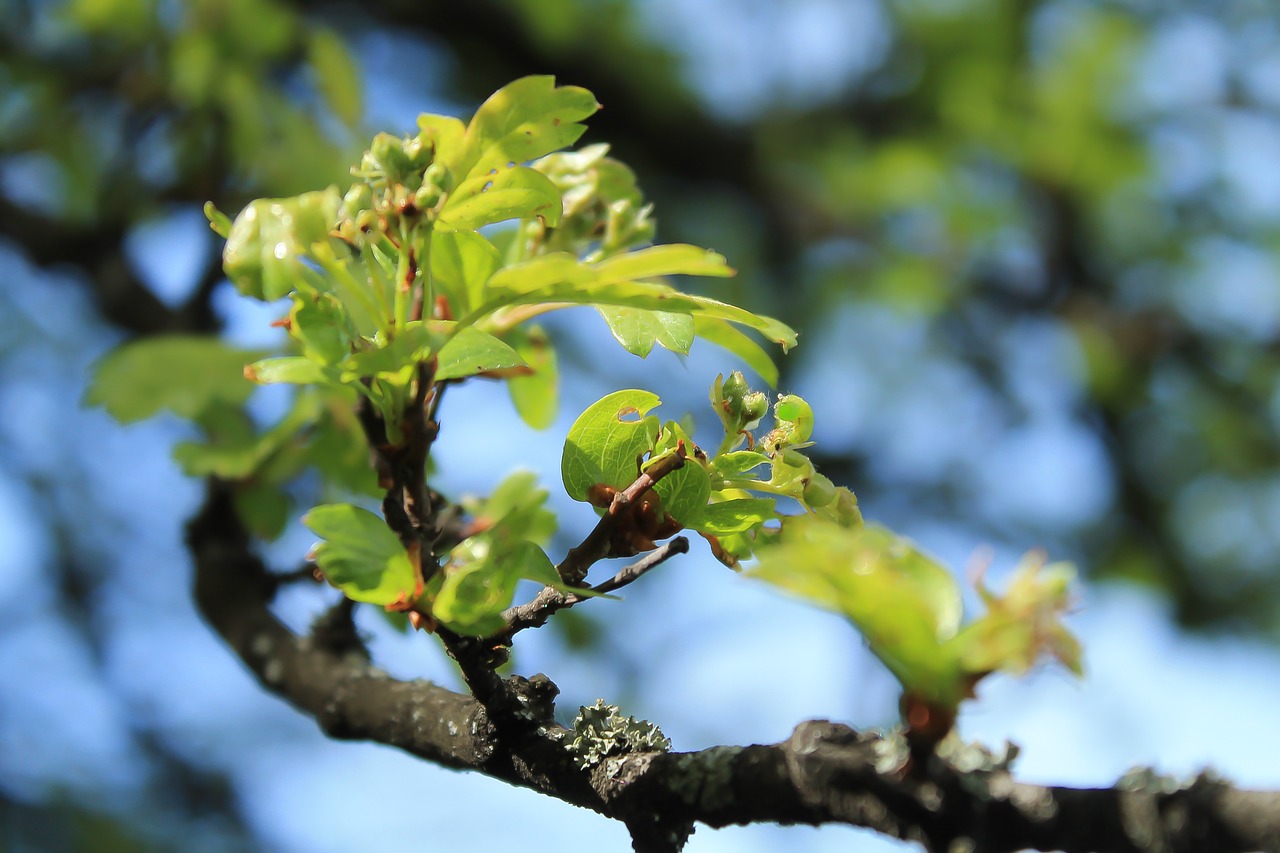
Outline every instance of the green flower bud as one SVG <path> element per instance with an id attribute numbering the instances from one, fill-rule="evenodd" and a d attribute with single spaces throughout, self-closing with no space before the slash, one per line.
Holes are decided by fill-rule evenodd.
<path id="1" fill-rule="evenodd" d="M 813 415 L 811 407 L 803 398 L 795 395 L 781 395 L 775 406 L 775 417 L 778 422 L 777 430 L 785 436 L 785 440 L 791 444 L 800 444 L 808 441 L 812 433 L 813 423 Z"/>
<path id="2" fill-rule="evenodd" d="M 363 211 L 372 211 L 375 203 L 372 191 L 367 183 L 356 183 L 349 188 L 343 199 L 339 213 L 340 219 L 355 221 Z"/>
<path id="3" fill-rule="evenodd" d="M 413 170 L 413 165 L 405 150 L 405 142 L 394 135 L 380 132 L 373 140 L 361 163 L 361 171 L 371 177 L 393 184 L 403 182 Z"/>
<path id="4" fill-rule="evenodd" d="M 810 507 L 817 508 L 826 506 L 837 499 L 837 490 L 833 482 L 824 475 L 815 473 L 806 486 L 803 493 L 804 502 Z"/>

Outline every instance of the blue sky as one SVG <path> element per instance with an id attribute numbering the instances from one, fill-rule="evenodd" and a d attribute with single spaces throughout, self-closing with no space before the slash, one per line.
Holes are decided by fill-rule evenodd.
<path id="1" fill-rule="evenodd" d="M 168 462 L 167 449 L 183 428 L 167 420 L 122 429 L 78 404 L 89 364 L 118 339 L 96 324 L 75 285 L 0 248 L 7 279 L 0 301 L 0 410 L 24 415 L 0 420 L 0 667 L 0 788 L 21 800 L 67 789 L 107 808 L 125 809 L 148 785 L 130 730 L 142 720 L 193 762 L 230 773 L 247 816 L 273 849 L 285 851 L 393 850 L 415 837 L 447 850 L 503 848 L 513 827 L 544 826 L 543 849 L 627 849 L 626 830 L 594 815 L 481 777 L 444 771 L 382 747 L 328 741 L 306 720 L 258 689 L 197 618 L 190 604 L 179 520 L 195 508 L 201 492 Z M 585 659 L 568 658 L 554 631 L 530 632 L 517 651 L 520 672 L 547 672 L 562 688 L 562 716 L 600 696 L 661 724 L 677 749 L 781 740 L 803 719 L 826 717 L 862 726 L 887 725 L 895 718 L 896 686 L 845 623 L 724 570 L 695 542 L 694 554 L 668 564 L 617 602 L 587 603 L 615 645 Z M 1280 788 L 1280 730 L 1252 722 L 1280 703 L 1280 653 L 1262 642 L 1183 635 L 1157 598 L 1134 586 L 1083 587 L 1071 624 L 1086 647 L 1086 679 L 1047 669 L 1025 679 L 991 678 L 961 716 L 960 732 L 994 746 L 1009 738 L 1021 745 L 1020 776 L 1033 782 L 1107 786 L 1134 764 L 1184 776 L 1208 766 L 1244 785 Z M 1010 384 L 1031 415 L 1018 431 L 992 428 L 978 382 L 930 348 L 911 316 L 848 310 L 802 338 L 794 389 L 815 403 L 818 440 L 835 448 L 875 445 L 880 474 L 909 481 L 941 466 L 961 466 L 984 513 L 1035 529 L 1080 526 L 1104 512 L 1114 496 L 1096 439 L 1069 415 L 1080 391 L 1079 355 L 1058 327 L 1021 327 L 991 344 L 1009 354 Z M 1257 45 L 1240 48 L 1212 21 L 1188 15 L 1169 19 L 1142 59 L 1134 103 L 1165 116 L 1151 140 L 1170 195 L 1221 180 L 1225 198 L 1264 219 L 1280 216 L 1280 131 L 1274 122 L 1217 108 L 1224 81 L 1237 74 L 1280 105 L 1280 53 Z M 822 97 L 833 77 L 854 78 L 884 51 L 883 10 L 878 2 L 686 3 L 663 0 L 644 7 L 650 25 L 672 33 L 711 109 L 739 118 L 778 98 Z M 555 493 L 561 440 L 574 415 L 604 392 L 642 386 L 663 393 L 670 417 L 692 411 L 708 424 L 704 393 L 715 374 L 738 366 L 711 347 L 682 360 L 661 352 L 642 363 L 613 346 L 602 322 L 588 311 L 572 311 L 555 324 L 599 358 L 565 388 L 560 418 L 549 431 L 509 437 L 514 414 L 500 386 L 480 384 L 450 393 L 437 454 L 443 491 L 483 493 L 514 467 L 532 468 Z M 1273 258 L 1226 238 L 1197 246 L 1191 274 L 1161 290 L 1136 288 L 1137 298 L 1167 300 L 1198 322 L 1259 338 L 1273 335 L 1280 320 L 1280 287 Z M 205 226 L 198 210 L 182 209 L 133 235 L 130 256 L 161 298 L 179 301 L 188 291 L 199 262 L 191 250 Z M 97 647 L 64 619 L 48 568 L 59 556 L 42 518 L 75 518 L 68 538 L 100 562 Z M 689 851 L 902 849 L 854 829 L 755 828 L 696 832 Z M 987 542 L 978 534 L 887 500 L 863 510 L 909 534 L 960 572 Z M 397 635 L 364 613 L 377 653 L 393 674 L 454 682 L 452 671 L 430 637 Z M 405 131 L 419 110 L 463 110 L 429 91 L 370 83 L 370 121 Z M 216 298 L 236 340 L 260 344 L 276 311 L 239 300 L 225 287 Z M 429 50 L 381 41 L 361 45 L 370 76 L 400 50 L 435 72 L 447 64 Z M 334 596 L 325 589 L 304 589 L 285 594 L 280 613 L 297 628 Z M 310 536 L 297 525 L 272 552 L 286 566 L 309 548 Z M 591 519 L 588 510 L 561 497 L 566 547 Z M 75 489 L 41 492 L 30 485 L 69 469 L 82 477 Z M 1019 553 L 996 542 L 991 577 L 997 585 Z M 462 830 L 449 816 L 482 810 L 497 818 Z M 1257 528 L 1275 517 L 1275 495 L 1266 494 Z M 1254 504 L 1223 522 L 1246 524 Z M 217 850 L 217 837 L 192 841 Z"/>

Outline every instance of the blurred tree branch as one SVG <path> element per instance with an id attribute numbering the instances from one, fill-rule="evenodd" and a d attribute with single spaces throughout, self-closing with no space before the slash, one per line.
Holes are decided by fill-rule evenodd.
<path id="1" fill-rule="evenodd" d="M 591 769 L 579 767 L 564 742 L 571 733 L 555 722 L 551 701 L 556 689 L 542 677 L 506 679 L 506 689 L 528 698 L 527 711 L 535 716 L 515 726 L 477 700 L 424 681 L 399 681 L 374 667 L 361 647 L 329 641 L 331 626 L 300 638 L 280 623 L 267 607 L 276 583 L 256 555 L 226 493 L 215 483 L 203 508 L 188 526 L 188 541 L 196 566 L 196 600 L 208 621 L 265 687 L 311 717 L 332 738 L 379 741 L 448 768 L 477 771 L 625 822 L 639 851 L 680 850 L 697 822 L 714 827 L 761 822 L 856 825 L 922 844 L 929 850 L 1015 851 L 1027 848 L 1072 851 L 1218 851 L 1275 850 L 1280 839 L 1280 793 L 1241 790 L 1205 775 L 1180 785 L 1151 774 L 1132 774 L 1114 789 L 1075 789 L 1016 783 L 1002 762 L 965 770 L 934 756 L 924 768 L 895 753 L 893 739 L 818 720 L 801 724 L 787 741 L 769 746 L 716 747 L 692 753 L 633 753 L 604 759 Z"/>

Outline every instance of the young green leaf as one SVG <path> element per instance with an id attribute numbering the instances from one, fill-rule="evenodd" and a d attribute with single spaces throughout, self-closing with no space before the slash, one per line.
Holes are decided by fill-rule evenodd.
<path id="1" fill-rule="evenodd" d="M 439 294 L 444 296 L 454 316 L 464 316 L 483 301 L 485 284 L 502 263 L 497 248 L 486 238 L 473 230 L 434 230 L 431 237 L 430 265 L 432 275 Z"/>
<path id="2" fill-rule="evenodd" d="M 687 314 L 653 311 L 622 306 L 597 306 L 598 311 L 606 321 L 616 340 L 628 351 L 643 358 L 651 352 L 655 343 L 680 354 L 687 354 L 694 337 L 695 326 L 693 317 Z"/>
<path id="3" fill-rule="evenodd" d="M 558 366 L 555 350 L 545 332 L 538 325 L 526 329 L 522 327 L 514 329 L 507 335 L 507 340 L 531 369 L 531 374 L 510 377 L 507 381 L 508 391 L 518 413 L 527 424 L 535 429 L 546 429 L 554 420 L 558 405 Z"/>
<path id="4" fill-rule="evenodd" d="M 346 313 L 339 301 L 329 294 L 318 293 L 303 295 L 295 293 L 288 326 L 290 336 L 302 343 L 304 354 L 321 364 L 332 365 L 341 361 L 352 352 L 352 333 L 348 327 Z"/>
<path id="5" fill-rule="evenodd" d="M 243 367 L 243 377 L 260 384 L 318 384 L 328 382 L 331 378 L 320 364 L 308 358 L 300 356 L 288 356 L 263 359 Z"/>
<path id="6" fill-rule="evenodd" d="M 517 352 L 501 340 L 474 327 L 466 327 L 461 329 L 441 347 L 437 355 L 438 364 L 435 376 L 439 380 L 465 377 L 489 371 L 524 366 L 525 362 Z"/>
<path id="7" fill-rule="evenodd" d="M 769 463 L 770 459 L 767 455 L 754 451 L 741 450 L 718 454 L 711 461 L 712 469 L 727 479 L 735 479 L 760 466 Z"/>
<path id="8" fill-rule="evenodd" d="M 590 594 L 589 590 L 576 590 L 563 585 L 552 563 L 541 547 L 531 541 L 518 541 L 498 547 L 497 543 L 481 552 L 479 557 L 463 563 L 446 565 L 442 583 L 432 602 L 432 614 L 449 629 L 466 636 L 489 636 L 507 627 L 500 614 L 512 604 L 518 581 L 523 579 L 581 594 Z M 469 549 L 465 542 L 454 553 L 466 553 Z"/>
<path id="9" fill-rule="evenodd" d="M 562 210 L 560 190 L 542 173 L 524 166 L 517 166 L 479 175 L 465 181 L 451 193 L 437 220 L 437 227 L 448 230 L 472 230 L 490 224 L 513 219 L 543 219 L 549 227 L 554 227 L 560 222 Z"/>
<path id="10" fill-rule="evenodd" d="M 690 528 L 701 533 L 719 536 L 745 532 L 756 528 L 768 521 L 776 519 L 775 500 L 771 498 L 738 498 L 706 505 L 700 514 L 696 515 L 687 523 Z"/>
<path id="11" fill-rule="evenodd" d="M 484 528 L 488 535 L 512 542 L 526 540 L 545 546 L 556 530 L 556 515 L 544 507 L 549 492 L 537 484 L 537 475 L 529 471 L 517 471 L 505 478 L 485 501 L 465 500 L 463 505 L 474 518 L 476 526 Z"/>
<path id="12" fill-rule="evenodd" d="M 725 263 L 725 258 L 716 252 L 686 244 L 670 244 L 645 248 L 608 258 L 595 265 L 598 281 L 611 282 L 653 278 L 679 274 L 728 277 L 736 272 Z"/>
<path id="13" fill-rule="evenodd" d="M 804 516 L 786 520 L 779 545 L 758 550 L 759 563 L 750 574 L 818 605 L 843 614 L 862 632 L 872 650 L 908 690 L 944 707 L 955 708 L 968 688 L 955 649 L 946 643 L 956 636 L 962 612 L 959 588 L 948 571 L 914 547 L 912 543 L 875 524 L 854 530 Z"/>
<path id="14" fill-rule="evenodd" d="M 194 419 L 210 407 L 219 404 L 239 405 L 249 397 L 255 387 L 244 379 L 244 365 L 255 357 L 256 353 L 233 348 L 213 337 L 189 336 L 157 336 L 128 343 L 112 351 L 95 365 L 85 399 L 86 405 L 101 406 L 120 423 L 129 423 L 148 418 L 165 409 L 183 418 Z"/>
<path id="15" fill-rule="evenodd" d="M 562 475 L 567 494 L 575 500 L 588 501 L 588 489 L 599 483 L 620 489 L 630 485 L 639 475 L 642 458 L 651 448 L 659 430 L 658 418 L 645 415 L 660 403 L 659 397 L 651 392 L 633 389 L 615 392 L 604 397 L 584 411 L 573 424 L 567 437 L 562 458 Z"/>
<path id="16" fill-rule="evenodd" d="M 317 506 L 303 517 L 303 523 L 324 540 L 314 548 L 314 558 L 327 580 L 353 600 L 384 606 L 397 602 L 412 600 L 421 594 L 421 583 L 404 548 L 396 536 L 379 516 L 348 503 Z"/>
<path id="17" fill-rule="evenodd" d="M 474 115 L 466 131 L 464 155 L 459 158 L 458 166 L 468 177 L 532 160 L 573 144 L 586 128 L 580 122 L 598 110 L 599 106 L 592 94 L 585 89 L 569 86 L 556 87 L 553 76 L 530 76 L 514 81 L 491 95 Z"/>
<path id="18" fill-rule="evenodd" d="M 754 371 L 771 387 L 776 387 L 778 380 L 778 369 L 771 356 L 754 340 L 725 320 L 700 314 L 694 316 L 695 332 L 697 336 L 726 350 L 742 359 L 744 363 Z"/>
<path id="19" fill-rule="evenodd" d="M 954 641 L 966 672 L 980 675 L 999 670 L 1019 675 L 1031 668 L 1042 655 L 1047 654 L 1057 659 L 1077 675 L 1082 674 L 1080 642 L 1060 623 L 1059 617 L 1070 605 L 1070 586 L 1076 574 L 1070 564 L 1060 563 L 1045 566 L 1043 555 L 1033 553 L 1025 557 L 1015 572 L 1004 596 L 997 596 L 979 584 L 979 592 L 988 609 L 987 613 L 967 626 Z"/>
<path id="20" fill-rule="evenodd" d="M 466 125 L 456 117 L 424 113 L 420 115 L 417 122 L 419 130 L 418 138 L 433 152 L 433 162 L 443 165 L 451 174 L 455 182 L 460 182 L 464 176 L 460 173 L 460 161 L 466 155 L 465 147 Z"/>

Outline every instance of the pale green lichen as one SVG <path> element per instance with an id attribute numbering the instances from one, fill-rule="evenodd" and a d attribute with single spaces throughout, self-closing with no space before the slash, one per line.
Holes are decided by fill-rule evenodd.
<path id="1" fill-rule="evenodd" d="M 624 717 L 617 706 L 606 704 L 601 698 L 592 707 L 580 707 L 580 712 L 573 722 L 572 731 L 565 746 L 574 756 L 575 764 L 585 769 L 593 767 L 608 757 L 645 752 L 668 752 L 672 745 L 657 726 L 645 720 L 638 720 L 633 716 Z"/>

